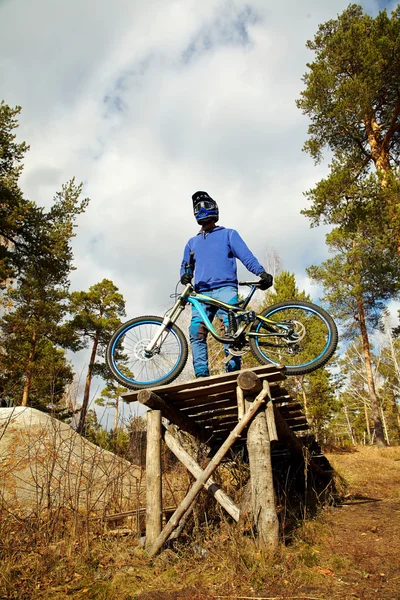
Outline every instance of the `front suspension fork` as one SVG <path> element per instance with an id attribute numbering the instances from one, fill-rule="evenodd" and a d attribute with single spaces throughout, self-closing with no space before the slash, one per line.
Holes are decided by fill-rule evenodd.
<path id="1" fill-rule="evenodd" d="M 158 331 L 146 347 L 145 349 L 145 353 L 148 357 L 152 356 L 157 345 L 166 330 L 170 325 L 175 323 L 185 308 L 186 303 L 182 299 L 192 286 L 189 283 L 186 288 L 175 304 L 165 315 L 161 326 Z"/>

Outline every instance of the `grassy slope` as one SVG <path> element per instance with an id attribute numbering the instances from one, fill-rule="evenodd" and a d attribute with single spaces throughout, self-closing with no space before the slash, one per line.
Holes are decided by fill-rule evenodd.
<path id="1" fill-rule="evenodd" d="M 400 448 L 379 449 L 362 447 L 353 452 L 329 454 L 329 459 L 346 484 L 344 501 L 340 506 L 324 508 L 317 519 L 300 524 L 292 545 L 281 548 L 275 557 L 258 553 L 251 536 L 241 536 L 235 527 L 223 522 L 218 530 L 207 530 L 198 548 L 194 545 L 163 551 L 151 565 L 144 557 L 133 538 L 114 539 L 98 538 L 85 550 L 85 537 L 47 546 L 36 534 L 36 541 L 28 535 L 24 540 L 3 530 L 2 566 L 0 573 L 0 598 L 36 599 L 49 598 L 56 600 L 75 598 L 118 600 L 197 600 L 253 598 L 285 599 L 400 600 Z"/>

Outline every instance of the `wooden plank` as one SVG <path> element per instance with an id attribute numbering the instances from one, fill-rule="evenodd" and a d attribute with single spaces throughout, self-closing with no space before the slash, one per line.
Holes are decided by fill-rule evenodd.
<path id="1" fill-rule="evenodd" d="M 210 418 L 215 418 L 221 416 L 225 416 L 228 414 L 235 416 L 237 416 L 237 406 L 230 405 L 225 407 L 219 408 L 214 408 L 216 409 L 211 408 L 207 411 L 202 410 L 201 412 L 198 412 L 191 416 L 197 423 L 201 423 L 201 422 Z"/>
<path id="2" fill-rule="evenodd" d="M 202 398 L 206 394 L 208 396 L 216 394 L 220 394 L 225 392 L 229 393 L 235 389 L 236 385 L 234 381 L 228 381 L 226 382 L 218 383 L 187 390 L 188 389 L 183 390 L 179 392 L 172 392 L 168 393 L 168 400 L 174 403 L 177 407 L 180 403 L 190 399 L 197 398 Z"/>
<path id="3" fill-rule="evenodd" d="M 206 388 L 216 383 L 221 383 L 230 381 L 235 382 L 234 389 L 236 386 L 236 379 L 240 371 L 235 371 L 235 372 L 212 376 L 205 379 L 197 379 L 177 384 L 171 384 L 163 386 L 155 386 L 150 389 L 159 395 L 163 395 L 164 393 L 171 394 L 184 390 L 203 388 Z M 282 381 L 286 379 L 284 372 L 284 367 L 280 367 L 272 364 L 253 368 L 252 371 L 256 373 L 261 377 L 267 376 L 271 373 L 279 372 Z M 137 401 L 140 390 L 132 390 L 123 394 L 122 395 L 123 400 L 128 403 Z"/>
<path id="4" fill-rule="evenodd" d="M 138 398 L 139 402 L 151 409 L 161 410 L 163 416 L 180 428 L 195 436 L 196 437 L 201 438 L 202 433 L 197 424 L 172 406 L 166 402 L 151 390 L 145 389 L 139 391 Z"/>
<path id="5" fill-rule="evenodd" d="M 172 402 L 176 406 L 185 400 L 200 397 L 204 397 L 205 393 L 208 396 L 224 392 L 231 393 L 236 389 L 236 380 L 230 380 L 220 383 L 214 383 L 211 381 L 208 385 L 204 385 L 193 389 L 186 389 L 176 392 L 172 390 L 168 392 L 168 401 Z M 274 382 L 283 381 L 282 373 L 278 371 L 273 371 L 267 375 L 268 382 Z M 201 381 L 210 381 L 211 377 Z M 252 372 L 254 371 L 242 371 L 242 373 Z"/>
<path id="6" fill-rule="evenodd" d="M 191 408 L 195 410 L 205 408 L 212 406 L 217 403 L 226 401 L 233 405 L 236 402 L 234 389 L 232 391 L 230 396 L 226 393 L 214 396 L 205 396 L 201 398 L 196 398 L 192 400 L 188 400 L 179 404 L 174 404 L 174 408 L 175 407 L 180 410 L 186 414 L 188 414 Z"/>
<path id="7" fill-rule="evenodd" d="M 242 389 L 238 386 L 237 385 L 236 392 L 237 405 L 238 413 L 238 420 L 239 420 L 243 417 L 245 410 L 244 394 Z"/>
<path id="8" fill-rule="evenodd" d="M 184 414 L 191 417 L 197 414 L 199 414 L 212 411 L 215 406 L 215 409 L 226 408 L 232 408 L 236 405 L 235 398 L 226 398 L 224 399 L 218 399 L 218 401 L 207 403 L 202 404 L 185 408 L 181 408 L 180 411 Z"/>
<path id="9" fill-rule="evenodd" d="M 237 402 L 234 389 L 231 390 L 231 391 L 220 394 L 213 396 L 205 396 L 184 401 L 178 403 L 178 402 L 173 403 L 174 407 L 178 408 L 182 411 L 186 411 L 187 409 L 192 407 L 196 408 L 209 405 L 224 400 L 232 402 L 232 404 Z M 281 393 L 283 394 L 279 395 L 277 389 L 275 392 L 276 396 L 277 397 L 273 397 L 273 402 L 278 403 L 287 402 L 291 400 L 291 396 Z M 168 399 L 169 402 L 169 396 Z"/>
<path id="10" fill-rule="evenodd" d="M 293 410 L 295 411 L 300 410 L 298 411 L 303 411 L 303 408 L 301 404 L 293 402 L 293 403 L 290 404 L 286 406 L 281 406 L 279 410 L 280 410 L 281 414 L 283 414 L 288 411 L 289 412 Z"/>
<path id="11" fill-rule="evenodd" d="M 290 426 L 293 425 L 307 423 L 307 420 L 305 416 L 303 415 L 293 417 L 290 415 L 283 415 L 285 419 L 285 420 Z"/>
<path id="12" fill-rule="evenodd" d="M 301 411 L 293 410 L 295 411 L 282 411 L 281 413 L 284 418 L 287 419 L 299 417 L 305 417 L 304 413 Z"/>
<path id="13" fill-rule="evenodd" d="M 272 398 L 273 404 L 277 404 L 277 405 L 290 402 L 291 398 L 289 394 L 281 396 L 274 397 Z"/>
<path id="14" fill-rule="evenodd" d="M 214 418 L 210 416 L 207 420 L 201 421 L 202 426 L 205 428 L 210 428 L 219 427 L 220 425 L 231 424 L 231 423 L 234 425 L 238 422 L 236 410 L 233 415 L 229 413 L 226 417 L 220 416 Z"/>
<path id="15" fill-rule="evenodd" d="M 299 431 L 308 430 L 311 428 L 307 422 L 305 424 L 297 425 L 289 425 L 290 429 L 295 432 Z"/>

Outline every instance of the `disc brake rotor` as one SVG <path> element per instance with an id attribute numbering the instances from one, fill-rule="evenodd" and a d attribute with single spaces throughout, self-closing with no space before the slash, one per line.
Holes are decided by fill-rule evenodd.
<path id="1" fill-rule="evenodd" d="M 140 339 L 136 344 L 133 350 L 135 357 L 139 360 L 144 361 L 150 361 L 153 355 L 147 355 L 145 350 L 148 345 L 151 341 L 150 339 Z"/>
<path id="2" fill-rule="evenodd" d="M 306 333 L 306 329 L 304 325 L 300 322 L 298 321 L 291 321 L 292 330 L 286 340 L 288 344 L 295 344 L 302 340 L 305 337 Z"/>

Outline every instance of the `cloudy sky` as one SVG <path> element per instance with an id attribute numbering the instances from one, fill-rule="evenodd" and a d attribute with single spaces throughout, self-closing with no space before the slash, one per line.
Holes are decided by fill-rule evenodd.
<path id="1" fill-rule="evenodd" d="M 23 106 L 18 135 L 31 145 L 21 182 L 25 195 L 48 207 L 56 191 L 73 176 L 84 183 L 84 194 L 92 199 L 86 213 L 80 217 L 74 245 L 76 268 L 72 278 L 73 289 L 86 289 L 104 278 L 112 279 L 126 299 L 128 317 L 165 311 L 177 281 L 184 244 L 198 229 L 192 214 L 191 195 L 196 190 L 207 190 L 220 204 L 220 224 L 237 229 L 257 257 L 266 266 L 273 251 L 279 254 L 283 268 L 295 272 L 300 286 L 315 294 L 305 275 L 305 267 L 325 260 L 324 228 L 310 229 L 308 221 L 299 211 L 307 205 L 303 193 L 326 174 L 327 164 L 317 166 L 301 149 L 307 134 L 308 120 L 294 105 L 303 87 L 301 79 L 312 56 L 304 44 L 313 37 L 319 24 L 340 14 L 348 5 L 347 0 L 117 0 L 0 0 L 0 96 L 9 104 Z M 398 2 L 363 0 L 360 5 L 374 17 L 381 8 L 393 9 Z"/>

